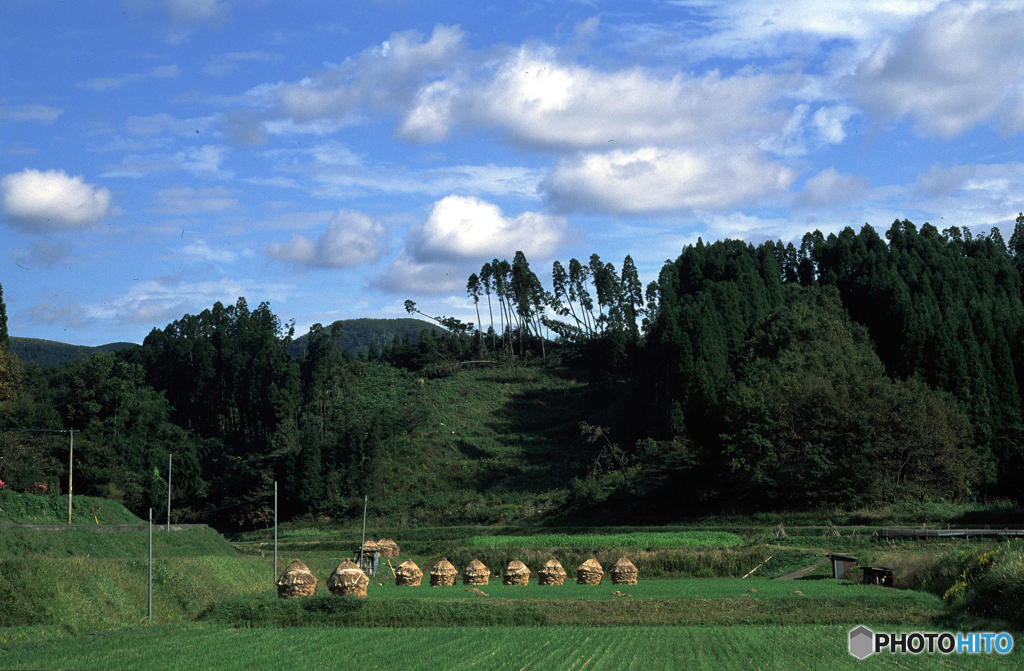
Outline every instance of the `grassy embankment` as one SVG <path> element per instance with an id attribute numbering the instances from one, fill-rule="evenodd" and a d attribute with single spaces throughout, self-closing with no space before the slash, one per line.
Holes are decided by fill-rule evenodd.
<path id="1" fill-rule="evenodd" d="M 89 515 L 88 525 L 65 530 L 0 529 L 0 627 L 23 626 L 59 627 L 73 632 L 116 628 L 145 621 L 148 608 L 148 533 L 124 531 L 112 532 L 89 528 L 99 521 L 100 525 L 140 525 L 144 524 L 117 502 L 87 497 L 74 497 L 75 510 Z M 191 618 L 213 601 L 227 597 L 272 590 L 270 561 L 240 556 L 214 529 L 204 528 L 168 532 L 154 526 L 154 617 L 159 621 L 176 621 Z M 1 524 L 57 524 L 66 519 L 66 498 L 5 492 L 0 495 Z M 84 524 L 84 518 L 72 520 Z"/>

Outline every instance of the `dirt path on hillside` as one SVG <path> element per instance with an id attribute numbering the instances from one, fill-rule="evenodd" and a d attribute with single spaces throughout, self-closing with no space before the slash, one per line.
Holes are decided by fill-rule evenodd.
<path id="1" fill-rule="evenodd" d="M 811 565 L 776 578 L 774 580 L 792 580 L 802 578 L 830 560 L 826 557 Z"/>

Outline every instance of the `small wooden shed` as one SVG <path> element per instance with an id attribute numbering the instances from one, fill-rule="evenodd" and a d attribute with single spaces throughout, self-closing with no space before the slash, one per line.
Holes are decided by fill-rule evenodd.
<path id="1" fill-rule="evenodd" d="M 833 578 L 840 579 L 845 578 L 850 570 L 856 565 L 857 561 L 855 557 L 834 553 L 829 553 L 828 556 L 832 563 L 833 573 Z"/>
<path id="2" fill-rule="evenodd" d="M 894 570 L 886 567 L 864 567 L 862 584 L 869 584 L 887 586 L 891 587 L 894 586 Z"/>

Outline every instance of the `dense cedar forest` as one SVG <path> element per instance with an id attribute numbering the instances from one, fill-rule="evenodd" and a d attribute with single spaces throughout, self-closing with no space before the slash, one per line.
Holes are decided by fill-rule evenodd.
<path id="1" fill-rule="evenodd" d="M 714 510 L 790 509 L 909 500 L 1020 499 L 1024 485 L 1024 430 L 1020 384 L 1024 379 L 1024 214 L 1007 243 L 995 228 L 988 236 L 897 220 L 882 236 L 869 226 L 836 234 L 807 233 L 799 246 L 770 241 L 757 246 L 733 240 L 688 246 L 644 289 L 628 255 L 619 269 L 597 257 L 553 264 L 551 287 L 545 287 L 520 251 L 511 261 L 494 259 L 468 278 L 466 292 L 475 304 L 475 323 L 438 315 L 407 300 L 406 309 L 437 324 L 417 334 L 375 334 L 357 351 L 343 324 L 315 325 L 296 348 L 293 326 L 282 323 L 265 302 L 251 309 L 243 298 L 153 330 L 142 345 L 53 366 L 23 364 L 11 352 L 0 292 L 0 426 L 75 430 L 75 492 L 116 497 L 136 512 L 165 506 L 167 455 L 174 458 L 173 487 L 176 519 L 256 524 L 266 521 L 268 494 L 279 481 L 286 514 L 352 515 L 368 493 L 383 507 L 433 509 L 454 520 L 483 499 L 519 509 L 565 515 L 658 510 L 663 518 Z M 558 419 L 508 429 L 524 445 L 539 432 L 551 466 L 545 478 L 486 477 L 498 458 L 479 445 L 449 443 L 431 432 L 438 409 L 490 384 L 507 388 L 518 379 L 531 381 L 532 403 Z M 0 480 L 19 489 L 44 481 L 57 490 L 66 484 L 66 435 L 0 432 Z M 442 381 L 467 380 L 453 401 L 438 396 Z M 435 461 L 447 448 L 475 465 Z"/>

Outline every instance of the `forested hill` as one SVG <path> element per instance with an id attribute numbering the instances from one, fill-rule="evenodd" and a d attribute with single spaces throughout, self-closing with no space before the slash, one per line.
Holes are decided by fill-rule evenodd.
<path id="1" fill-rule="evenodd" d="M 45 365 L 55 365 L 86 358 L 96 352 L 112 352 L 132 347 L 138 347 L 137 343 L 119 342 L 94 347 L 75 345 L 40 339 L 17 337 L 10 337 L 10 351 L 16 355 L 21 361 Z"/>
<path id="2" fill-rule="evenodd" d="M 368 350 L 372 345 L 379 350 L 392 343 L 396 337 L 402 342 L 415 343 L 417 337 L 423 329 L 430 329 L 440 333 L 444 329 L 423 320 L 410 318 L 384 319 L 358 318 L 359 319 L 340 320 L 326 327 L 328 331 L 336 327 L 340 327 L 340 334 L 335 338 L 341 350 L 356 356 L 362 350 Z M 296 358 L 307 348 L 309 334 L 305 334 L 292 341 L 289 346 L 289 353 Z"/>
<path id="3" fill-rule="evenodd" d="M 173 455 L 175 508 L 181 516 L 214 523 L 262 524 L 277 481 L 286 515 L 303 513 L 332 518 L 357 514 L 367 493 L 380 511 L 410 522 L 489 522 L 555 514 L 667 520 L 716 509 L 786 510 L 910 501 L 1024 499 L 1024 281 L 1024 218 L 1022 214 L 1008 243 L 995 228 L 986 236 L 897 220 L 882 235 L 870 226 L 829 235 L 808 232 L 799 245 L 725 240 L 687 246 L 644 291 L 628 255 L 619 268 L 597 256 L 555 264 L 546 288 L 521 251 L 510 262 L 496 259 L 468 278 L 467 289 L 479 308 L 476 325 L 436 316 L 450 331 L 422 330 L 414 341 L 380 327 L 366 352 L 355 356 L 339 347 L 338 329 L 314 325 L 296 358 L 288 352 L 292 337 L 266 302 L 251 310 L 244 298 L 186 316 L 148 334 L 143 345 L 46 368 L 20 366 L 0 345 L 0 426 L 75 430 L 76 490 L 122 500 L 136 514 L 165 505 L 167 457 Z M 63 487 L 67 451 L 63 439 L 0 432 L 0 479 L 15 487 Z"/>

